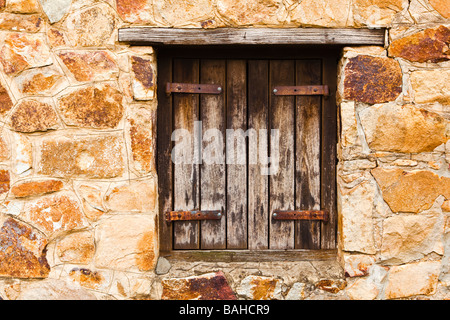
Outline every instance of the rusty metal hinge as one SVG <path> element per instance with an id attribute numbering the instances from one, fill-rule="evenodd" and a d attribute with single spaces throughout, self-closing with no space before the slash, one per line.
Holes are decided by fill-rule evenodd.
<path id="1" fill-rule="evenodd" d="M 195 210 L 193 211 L 174 211 L 166 212 L 165 215 L 165 219 L 167 222 L 178 221 L 189 221 L 210 220 L 220 220 L 222 217 L 222 213 L 219 209 L 219 211 L 205 211 Z"/>
<path id="2" fill-rule="evenodd" d="M 290 95 L 321 95 L 328 96 L 329 94 L 329 87 L 326 85 L 312 85 L 310 86 L 278 86 L 274 87 L 273 91 L 274 95 L 279 95 L 283 96 Z"/>
<path id="3" fill-rule="evenodd" d="M 326 210 L 302 210 L 298 211 L 294 210 L 290 210 L 284 211 L 278 210 L 273 212 L 272 217 L 275 220 L 321 220 L 325 222 L 329 221 L 329 212 Z"/>
<path id="4" fill-rule="evenodd" d="M 222 93 L 223 90 L 221 85 L 211 84 L 204 84 L 182 83 L 169 83 L 169 81 L 166 85 L 166 92 L 167 94 L 174 93 L 193 93 L 214 94 L 218 94 Z"/>

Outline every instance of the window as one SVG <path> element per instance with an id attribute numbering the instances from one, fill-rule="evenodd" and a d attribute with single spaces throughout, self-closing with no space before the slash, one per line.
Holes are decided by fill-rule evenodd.
<path id="1" fill-rule="evenodd" d="M 330 249 L 335 248 L 336 218 L 335 200 L 336 126 L 336 111 L 335 99 L 337 54 L 330 48 L 327 54 L 313 48 L 286 47 L 270 48 L 183 48 L 161 48 L 158 52 L 158 167 L 160 206 L 161 251 L 196 249 L 205 250 Z M 276 220 L 272 214 L 278 211 L 321 210 L 329 213 L 329 221 L 315 220 Z M 210 220 L 165 221 L 165 213 L 176 211 L 221 213 L 220 219 Z M 295 86 L 313 86 L 328 85 L 330 95 L 295 95 L 291 92 L 285 95 L 275 90 Z M 173 84 L 174 92 L 166 93 L 167 85 Z M 176 84 L 191 85 L 180 89 Z M 188 92 L 200 91 L 209 93 L 186 93 L 186 87 Z M 200 86 L 214 84 L 213 88 Z"/>

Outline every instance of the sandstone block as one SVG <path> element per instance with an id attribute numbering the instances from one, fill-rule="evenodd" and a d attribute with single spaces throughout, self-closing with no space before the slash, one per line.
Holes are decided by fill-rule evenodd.
<path id="1" fill-rule="evenodd" d="M 118 72 L 118 66 L 113 56 L 107 51 L 102 50 L 88 51 L 83 51 L 79 50 L 77 51 L 64 51 L 58 52 L 58 56 L 73 76 L 75 80 L 81 82 L 88 81 L 109 80 L 117 76 Z"/>
<path id="2" fill-rule="evenodd" d="M 50 237 L 60 233 L 83 228 L 88 225 L 80 206 L 76 198 L 68 193 L 60 193 L 52 195 L 44 196 L 36 200 L 27 202 L 25 205 L 23 218 L 31 224 Z"/>
<path id="3" fill-rule="evenodd" d="M 437 102 L 446 106 L 450 105 L 450 70 L 440 69 L 438 70 L 421 70 L 412 72 L 410 78 L 411 84 L 414 94 L 414 99 L 417 104 L 424 104 Z"/>
<path id="4" fill-rule="evenodd" d="M 298 5 L 294 7 L 290 13 L 290 17 L 291 21 L 298 25 L 305 26 L 328 27 L 333 27 L 337 28 L 342 27 L 349 27 L 354 25 L 353 16 L 351 10 L 351 2 L 347 0 L 328 1 L 324 0 L 315 1 L 313 0 L 307 0 L 305 1 L 301 1 Z"/>
<path id="5" fill-rule="evenodd" d="M 6 3 L 6 7 L 8 11 L 16 13 L 24 13 L 26 14 L 39 12 L 39 4 L 38 0 L 7 0 Z"/>
<path id="6" fill-rule="evenodd" d="M 13 172 L 19 175 L 25 175 L 29 174 L 31 169 L 33 165 L 33 154 L 32 145 L 28 138 L 23 135 L 18 133 L 13 136 L 12 150 L 13 152 L 12 158 Z"/>
<path id="7" fill-rule="evenodd" d="M 13 103 L 10 96 L 9 96 L 8 92 L 5 87 L 4 88 L 0 82 L 0 115 L 4 115 L 6 113 L 13 107 Z"/>
<path id="8" fill-rule="evenodd" d="M 49 27 L 47 30 L 47 36 L 50 47 L 55 48 L 63 46 L 67 46 L 67 43 L 66 38 L 63 31 L 53 27 Z"/>
<path id="9" fill-rule="evenodd" d="M 146 271 L 153 270 L 156 265 L 158 250 L 158 241 L 155 221 L 154 217 L 146 215 L 122 215 L 100 220 L 96 230 L 95 238 L 96 245 L 95 265 L 99 268 L 109 268 L 127 271 Z"/>
<path id="10" fill-rule="evenodd" d="M 269 0 L 265 1 L 261 0 L 252 1 L 238 0 L 218 0 L 216 3 L 217 11 L 221 18 L 226 21 L 228 25 L 237 26 L 262 25 L 279 25 L 280 23 L 279 15 L 283 9 L 281 0 Z"/>
<path id="11" fill-rule="evenodd" d="M 154 180 L 152 178 L 151 180 L 133 181 L 115 187 L 107 194 L 106 199 L 107 205 L 110 210 L 118 212 L 150 212 L 154 210 L 157 200 L 157 186 Z"/>
<path id="12" fill-rule="evenodd" d="M 444 143 L 448 140 L 446 127 L 450 122 L 435 113 L 420 109 L 410 105 L 399 106 L 397 105 L 379 105 L 366 108 L 360 112 L 359 116 L 363 127 L 367 143 L 372 150 L 380 151 L 412 153 L 429 152 L 433 151 L 436 147 Z"/>
<path id="13" fill-rule="evenodd" d="M 11 188 L 11 194 L 17 198 L 21 198 L 55 192 L 61 190 L 64 185 L 62 181 L 58 180 L 45 180 L 43 181 L 38 181 L 22 182 L 15 185 Z"/>
<path id="14" fill-rule="evenodd" d="M 375 257 L 367 255 L 349 255 L 345 254 L 344 257 L 344 267 L 345 275 L 349 277 L 365 276 L 369 273 L 369 269 L 375 262 Z"/>
<path id="15" fill-rule="evenodd" d="M 383 1 L 373 0 L 357 0 L 352 3 L 354 18 L 357 25 L 366 25 L 370 27 L 378 27 L 387 26 L 391 24 L 396 14 L 400 12 L 407 3 L 402 0 L 387 0 Z"/>
<path id="16" fill-rule="evenodd" d="M 450 4 L 445 0 L 429 0 L 429 2 L 433 8 L 441 14 L 444 18 L 449 19 L 450 19 Z"/>
<path id="17" fill-rule="evenodd" d="M 69 125 L 76 126 L 101 129 L 114 128 L 119 124 L 123 116 L 124 110 L 122 103 L 123 98 L 120 92 L 109 84 L 85 87 L 64 95 L 59 98 L 58 108 L 61 112 L 65 122 Z"/>
<path id="18" fill-rule="evenodd" d="M 432 252 L 443 255 L 443 244 L 441 239 L 444 229 L 444 227 L 438 216 L 426 215 L 402 215 L 400 216 L 394 216 L 387 219 L 383 222 L 383 228 L 381 254 L 381 258 L 384 264 L 399 264 L 408 262 L 419 259 Z"/>
<path id="19" fill-rule="evenodd" d="M 132 160 L 131 166 L 140 174 L 150 173 L 155 167 L 155 123 L 156 119 L 154 111 L 149 111 L 145 109 L 137 109 L 129 117 L 127 123 L 127 135 L 130 141 Z"/>
<path id="20" fill-rule="evenodd" d="M 154 7 L 157 17 L 160 17 L 164 23 L 170 26 L 179 27 L 194 26 L 199 27 L 201 22 L 212 19 L 214 18 L 213 1 L 209 0 L 180 0 L 176 2 L 161 0 L 156 0 L 154 3 Z"/>
<path id="21" fill-rule="evenodd" d="M 2 194 L 8 192 L 10 188 L 10 174 L 8 170 L 0 170 L 0 194 Z"/>
<path id="22" fill-rule="evenodd" d="M 371 171 L 381 189 L 383 198 L 389 206 L 393 212 L 408 212 L 417 213 L 430 208 L 438 196 L 441 195 L 448 199 L 450 198 L 450 178 L 440 177 L 436 174 L 429 171 L 422 170 L 418 170 L 407 172 L 400 169 L 385 169 L 378 167 Z"/>
<path id="23" fill-rule="evenodd" d="M 36 32 L 40 31 L 42 24 L 42 19 L 37 15 L 21 15 L 9 13 L 0 13 L 0 30 L 13 31 Z"/>
<path id="24" fill-rule="evenodd" d="M 371 281 L 366 278 L 361 278 L 356 280 L 353 284 L 347 287 L 345 291 L 351 300 L 372 300 L 376 299 L 379 293 L 379 290 L 375 284 Z"/>
<path id="25" fill-rule="evenodd" d="M 154 96 L 155 90 L 156 79 L 151 58 L 135 56 L 131 56 L 132 72 L 132 82 L 133 96 L 135 100 L 152 100 Z"/>
<path id="26" fill-rule="evenodd" d="M 440 262 L 434 261 L 422 262 L 392 267 L 389 272 L 388 282 L 385 291 L 385 295 L 386 299 L 404 298 L 416 295 L 433 295 L 436 291 L 440 268 Z"/>
<path id="27" fill-rule="evenodd" d="M 125 22 L 134 23 L 154 23 L 153 10 L 153 2 L 150 0 L 117 0 L 117 11 L 120 16 Z"/>
<path id="28" fill-rule="evenodd" d="M 184 278 L 163 279 L 162 284 L 163 290 L 161 299 L 164 300 L 237 300 L 223 273 L 220 270 L 219 272 Z"/>
<path id="29" fill-rule="evenodd" d="M 68 85 L 66 78 L 60 69 L 53 66 L 32 69 L 23 71 L 21 74 L 14 78 L 11 84 L 12 89 L 18 92 L 18 96 L 23 95 L 43 95 L 50 96 L 61 90 Z"/>
<path id="30" fill-rule="evenodd" d="M 66 23 L 67 35 L 73 46 L 92 47 L 98 47 L 105 46 L 110 40 L 117 23 L 115 14 L 109 6 L 105 4 L 99 4 L 92 7 L 82 9 L 71 14 L 66 19 Z"/>
<path id="31" fill-rule="evenodd" d="M 40 0 L 42 7 L 43 10 L 47 16 L 51 24 L 60 21 L 62 18 L 68 11 L 72 2 L 72 0 Z"/>
<path id="32" fill-rule="evenodd" d="M 0 230 L 0 276 L 5 277 L 28 278 L 43 278 L 47 277 L 50 271 L 50 267 L 47 262 L 45 255 L 45 248 L 47 244 L 47 239 L 34 229 L 22 222 L 11 218 L 2 219 L 2 226 Z"/>
<path id="33" fill-rule="evenodd" d="M 244 278 L 236 290 L 236 293 L 240 296 L 253 300 L 282 300 L 281 289 L 281 281 L 272 277 L 254 276 L 251 275 Z"/>
<path id="34" fill-rule="evenodd" d="M 52 106 L 48 104 L 34 100 L 23 100 L 11 115 L 11 128 L 15 131 L 26 133 L 41 131 L 46 131 L 58 128 L 59 121 L 58 117 Z"/>
<path id="35" fill-rule="evenodd" d="M 78 188 L 78 192 L 82 200 L 84 212 L 87 218 L 93 221 L 97 221 L 107 210 L 103 204 L 102 189 L 96 186 L 82 184 Z"/>
<path id="36" fill-rule="evenodd" d="M 101 272 L 97 271 L 93 271 L 89 269 L 85 268 L 73 268 L 69 273 L 69 277 L 75 282 L 80 284 L 83 287 L 91 289 L 98 290 L 102 285 L 105 281 L 105 279 Z"/>
<path id="37" fill-rule="evenodd" d="M 124 159 L 122 154 L 123 146 L 123 140 L 116 135 L 109 134 L 102 136 L 83 137 L 79 136 L 63 137 L 49 137 L 42 140 L 40 148 L 38 172 L 41 174 L 58 177 L 71 177 L 102 178 L 112 178 L 120 176 L 124 173 Z"/>
<path id="38" fill-rule="evenodd" d="M 0 62 L 3 67 L 3 71 L 8 75 L 13 76 L 26 69 L 45 66 L 52 64 L 52 60 L 50 51 L 43 38 L 40 34 L 10 33 L 3 37 L 0 47 Z"/>
<path id="39" fill-rule="evenodd" d="M 344 69 L 343 96 L 344 99 L 352 100 L 371 104 L 382 103 L 395 100 L 399 96 L 402 91 L 402 72 L 399 63 L 393 59 L 380 57 L 374 57 L 366 55 L 359 55 L 349 59 Z"/>
<path id="40" fill-rule="evenodd" d="M 61 280 L 53 279 L 45 279 L 47 280 L 36 282 L 32 282 L 26 285 L 26 286 L 22 291 L 17 299 L 18 300 L 97 300 L 95 295 L 84 289 L 72 283 Z"/>
<path id="41" fill-rule="evenodd" d="M 94 256 L 95 250 L 95 246 L 94 235 L 90 232 L 76 232 L 68 235 L 59 241 L 56 246 L 56 252 L 58 257 L 60 261 L 70 263 L 89 264 Z"/>
<path id="42" fill-rule="evenodd" d="M 444 26 L 439 27 L 434 29 L 433 28 L 425 29 L 424 31 L 418 32 L 409 36 L 392 41 L 392 42 L 389 48 L 389 53 L 391 56 L 400 57 L 411 61 L 422 62 L 438 62 L 450 60 L 450 55 L 448 51 L 448 47 L 450 43 L 450 29 Z"/>
<path id="43" fill-rule="evenodd" d="M 349 190 L 340 190 L 340 194 L 338 200 L 338 205 L 342 214 L 341 233 L 343 250 L 359 252 L 369 254 L 376 254 L 374 235 L 374 222 L 372 217 L 376 192 L 376 187 L 374 181 L 369 181 L 364 181 L 353 188 Z"/>

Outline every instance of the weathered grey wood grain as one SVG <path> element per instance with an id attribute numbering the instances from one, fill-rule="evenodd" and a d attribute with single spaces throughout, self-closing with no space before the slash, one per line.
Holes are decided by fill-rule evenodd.
<path id="1" fill-rule="evenodd" d="M 202 153 L 204 157 L 200 166 L 201 194 L 201 210 L 221 210 L 226 213 L 226 184 L 223 139 L 213 137 L 208 135 L 208 130 L 218 130 L 224 137 L 225 133 L 225 100 L 226 88 L 225 84 L 226 74 L 226 64 L 225 60 L 201 60 L 200 73 L 200 82 L 221 85 L 224 91 L 221 95 L 200 94 L 200 112 L 202 124 L 203 147 Z M 221 220 L 215 221 L 202 221 L 201 226 L 201 249 L 226 249 L 226 220 L 224 216 Z"/>
<path id="2" fill-rule="evenodd" d="M 247 249 L 247 159 L 247 153 L 245 140 L 240 140 L 240 133 L 244 133 L 247 129 L 247 65 L 246 60 L 227 60 L 227 129 L 232 129 L 228 131 L 226 146 L 227 154 L 227 249 Z M 236 134 L 231 135 L 231 132 Z"/>
<path id="3" fill-rule="evenodd" d="M 277 96 L 270 94 L 270 109 L 269 113 L 270 125 L 270 129 L 278 130 L 279 134 L 279 144 L 275 141 L 270 140 L 270 152 L 271 160 L 279 158 L 278 168 L 275 168 L 272 163 L 270 167 L 269 189 L 270 199 L 270 215 L 276 210 L 294 210 L 294 204 L 294 106 L 294 96 Z M 269 249 L 294 249 L 294 221 L 276 221 L 271 219 L 269 229 Z M 295 85 L 295 65 L 293 60 L 272 60 L 270 63 L 270 89 L 276 86 Z"/>
<path id="4" fill-rule="evenodd" d="M 200 192 L 199 191 L 199 165 L 188 161 L 192 163 L 186 163 L 174 164 L 174 196 L 174 210 L 191 210 L 198 209 Z M 179 94 L 173 97 L 174 115 L 174 129 L 185 129 L 192 133 L 194 129 L 194 123 L 198 118 L 199 99 L 197 94 Z M 199 249 L 199 221 L 188 221 L 186 222 L 175 222 L 173 227 L 174 229 L 174 249 Z M 174 71 L 173 80 L 179 82 L 191 82 L 195 83 L 199 81 L 199 60 L 193 59 L 174 59 L 173 66 Z M 191 152 L 194 150 L 185 150 Z"/>
<path id="5" fill-rule="evenodd" d="M 321 144 L 321 97 L 317 96 L 297 96 L 296 101 L 296 208 L 303 210 L 320 210 L 320 205 L 321 185 L 320 174 L 321 162 L 320 164 Z M 320 221 L 296 221 L 296 249 L 320 249 Z M 321 84 L 322 80 L 321 60 L 296 60 L 296 77 L 297 85 L 316 85 Z"/>
<path id="6" fill-rule="evenodd" d="M 310 28 L 222 28 L 205 30 L 203 29 L 186 29 L 164 28 L 140 27 L 134 27 L 132 28 L 123 28 L 119 29 L 119 41 L 128 42 L 137 42 L 151 44 L 182 45 L 236 45 L 259 44 L 330 44 L 353 45 L 378 45 L 383 46 L 385 41 L 385 29 L 342 29 Z"/>
<path id="7" fill-rule="evenodd" d="M 248 128 L 253 129 L 258 133 L 257 142 L 249 144 L 248 186 L 248 248 L 251 250 L 257 250 L 268 249 L 269 211 L 268 175 L 262 173 L 262 169 L 267 168 L 264 163 L 269 155 L 267 144 L 268 135 L 262 136 L 263 130 L 268 130 L 269 79 L 269 60 L 248 60 Z M 250 157 L 256 157 L 256 163 L 250 163 Z M 264 137 L 266 140 L 262 144 Z"/>

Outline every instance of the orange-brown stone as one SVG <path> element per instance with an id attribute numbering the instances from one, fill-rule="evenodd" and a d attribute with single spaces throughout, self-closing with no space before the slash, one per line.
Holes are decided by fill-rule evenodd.
<path id="1" fill-rule="evenodd" d="M 429 0 L 429 2 L 433 8 L 437 11 L 445 18 L 450 19 L 450 4 L 448 0 Z"/>
<path id="2" fill-rule="evenodd" d="M 102 284 L 105 279 L 104 278 L 99 272 L 84 268 L 73 268 L 69 273 L 69 277 L 73 280 L 79 283 L 81 286 L 92 289 L 98 289 L 98 287 Z"/>
<path id="3" fill-rule="evenodd" d="M 18 90 L 22 93 L 26 95 L 37 95 L 35 94 L 44 95 L 50 95 L 54 92 L 52 91 L 57 89 L 57 84 L 61 82 L 64 77 L 58 70 L 52 67 L 46 67 L 42 68 L 39 68 L 27 70 L 23 72 L 13 80 L 17 86 Z"/>
<path id="4" fill-rule="evenodd" d="M 4 114 L 6 113 L 12 108 L 13 104 L 13 103 L 6 89 L 0 84 L 0 114 Z"/>
<path id="5" fill-rule="evenodd" d="M 87 224 L 78 202 L 74 198 L 64 194 L 57 194 L 53 195 L 45 196 L 35 201 L 26 203 L 24 218 L 33 225 L 50 237 L 57 232 L 68 231 L 85 227 Z"/>
<path id="6" fill-rule="evenodd" d="M 162 280 L 163 293 L 161 299 L 166 300 L 236 300 L 236 296 L 229 285 L 222 271 L 220 271 L 214 274 L 206 274 L 201 276 L 176 279 L 166 279 Z"/>
<path id="7" fill-rule="evenodd" d="M 3 67 L 3 71 L 8 75 L 15 75 L 27 68 L 38 67 L 49 65 L 52 63 L 51 53 L 40 34 L 14 33 L 10 33 L 5 37 L 0 49 L 0 62 Z"/>
<path id="8" fill-rule="evenodd" d="M 383 198 L 389 206 L 393 212 L 410 212 L 417 213 L 430 208 L 439 195 L 443 195 L 446 199 L 450 199 L 450 178 L 444 177 L 440 177 L 433 172 L 422 170 L 407 172 L 400 169 L 386 169 L 378 167 L 371 171 L 381 189 Z"/>
<path id="9" fill-rule="evenodd" d="M 45 249 L 48 241 L 38 232 L 27 225 L 17 220 L 8 217 L 4 222 L 0 230 L 0 277 L 31 278 L 43 278 L 47 277 L 50 271 L 50 267 L 47 263 Z"/>
<path id="10" fill-rule="evenodd" d="M 47 31 L 47 35 L 49 43 L 51 47 L 58 47 L 67 45 L 64 35 L 62 31 L 55 28 L 49 28 Z"/>
<path id="11" fill-rule="evenodd" d="M 2 194 L 9 191 L 10 187 L 10 175 L 8 170 L 0 170 L 0 194 Z"/>
<path id="12" fill-rule="evenodd" d="M 37 15 L 22 15 L 7 13 L 0 13 L 0 30 L 14 31 L 37 32 L 41 30 L 42 24 L 42 19 Z"/>
<path id="13" fill-rule="evenodd" d="M 39 4 L 38 0 L 8 0 L 7 3 L 7 10 L 11 12 L 20 13 L 27 13 L 25 14 L 31 13 L 35 13 L 39 11 Z"/>
<path id="14" fill-rule="evenodd" d="M 46 131 L 52 129 L 56 127 L 58 123 L 58 118 L 52 106 L 48 105 L 48 104 L 32 100 L 24 101 L 16 108 L 11 116 L 11 126 L 13 130 L 26 133 L 40 131 Z"/>
<path id="15" fill-rule="evenodd" d="M 42 142 L 40 150 L 40 163 L 37 170 L 40 174 L 59 177 L 71 177 L 102 178 L 112 178 L 122 175 L 124 171 L 124 160 L 122 155 L 123 145 L 122 139 L 115 135 L 105 135 L 105 136 L 48 138 Z"/>
<path id="16" fill-rule="evenodd" d="M 56 252 L 59 258 L 63 262 L 83 264 L 89 264 L 94 256 L 95 250 L 95 243 L 93 234 L 87 231 L 85 232 L 78 232 L 72 233 L 66 236 L 58 242 L 56 248 Z"/>
<path id="17" fill-rule="evenodd" d="M 26 182 L 15 185 L 11 188 L 11 194 L 18 198 L 22 198 L 30 196 L 40 195 L 48 193 L 55 192 L 61 190 L 63 186 L 63 182 L 59 180 L 47 180 L 43 181 L 36 181 Z"/>
<path id="18" fill-rule="evenodd" d="M 345 99 L 357 101 L 372 104 L 381 103 L 395 100 L 399 96 L 402 91 L 402 72 L 399 63 L 393 59 L 360 55 L 350 59 L 345 67 L 344 74 L 344 83 L 343 94 Z"/>
<path id="19" fill-rule="evenodd" d="M 131 58 L 133 79 L 132 78 L 133 93 L 134 99 L 139 100 L 149 100 L 153 98 L 155 89 L 155 79 L 151 61 L 152 60 L 137 56 L 132 56 Z"/>
<path id="20" fill-rule="evenodd" d="M 149 173 L 154 167 L 155 141 L 154 137 L 155 133 L 155 117 L 153 112 L 145 110 L 138 110 L 128 119 L 129 127 L 128 131 L 130 136 L 133 166 L 139 173 Z"/>
<path id="21" fill-rule="evenodd" d="M 146 9 L 148 10 L 151 5 L 151 1 L 147 0 L 117 0 L 117 11 L 121 18 L 128 22 L 143 22 L 141 15 Z"/>
<path id="22" fill-rule="evenodd" d="M 118 125 L 123 116 L 124 110 L 122 103 L 123 96 L 117 89 L 109 85 L 105 85 L 101 87 L 91 86 L 77 90 L 69 94 L 62 96 L 59 100 L 59 108 L 64 118 L 65 122 L 69 125 L 84 127 L 101 129 L 114 128 Z"/>
<path id="23" fill-rule="evenodd" d="M 395 40 L 392 42 L 389 48 L 389 55 L 396 57 L 400 57 L 411 61 L 420 62 L 438 62 L 450 60 L 450 53 L 449 49 L 450 41 L 450 29 L 444 26 L 441 26 L 435 29 L 430 28 L 406 37 Z"/>
<path id="24" fill-rule="evenodd" d="M 62 52 L 58 53 L 59 57 L 72 74 L 77 81 L 85 81 L 102 80 L 102 78 L 108 79 L 113 72 L 118 72 L 118 67 L 112 55 L 105 51 L 71 51 L 69 52 Z"/>

